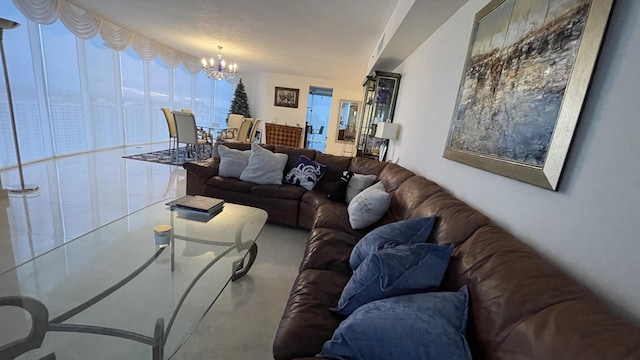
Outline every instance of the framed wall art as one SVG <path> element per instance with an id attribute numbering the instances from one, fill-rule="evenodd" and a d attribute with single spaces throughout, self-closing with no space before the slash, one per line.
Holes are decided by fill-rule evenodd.
<path id="1" fill-rule="evenodd" d="M 444 154 L 446 158 L 555 191 L 558 185 L 604 35 L 613 0 L 494 0 L 476 14 L 465 66 Z"/>
<path id="2" fill-rule="evenodd" d="M 299 89 L 288 88 L 280 87 L 275 87 L 275 91 L 274 106 L 280 106 L 285 107 L 298 108 L 299 96 Z"/>

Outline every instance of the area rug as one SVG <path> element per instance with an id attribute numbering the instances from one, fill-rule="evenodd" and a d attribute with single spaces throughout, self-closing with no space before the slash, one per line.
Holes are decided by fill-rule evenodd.
<path id="1" fill-rule="evenodd" d="M 140 154 L 135 155 L 123 156 L 123 158 L 127 159 L 131 159 L 152 162 L 164 164 L 180 166 L 187 162 L 197 162 L 192 159 L 187 158 L 187 153 L 186 148 L 183 147 L 178 149 L 174 152 L 169 150 L 163 150 Z M 205 154 L 206 157 L 209 154 Z M 170 154 L 173 153 L 173 156 Z"/>

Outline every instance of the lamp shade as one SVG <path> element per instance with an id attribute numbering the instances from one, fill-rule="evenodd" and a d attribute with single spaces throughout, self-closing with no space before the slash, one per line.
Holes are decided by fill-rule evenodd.
<path id="1" fill-rule="evenodd" d="M 392 140 L 397 138 L 399 126 L 400 125 L 388 122 L 379 122 L 377 125 L 375 135 L 373 135 L 377 138 L 386 139 L 390 139 Z"/>

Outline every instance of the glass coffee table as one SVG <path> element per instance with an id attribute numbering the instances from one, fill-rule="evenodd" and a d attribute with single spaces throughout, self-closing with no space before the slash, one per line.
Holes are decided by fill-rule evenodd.
<path id="1" fill-rule="evenodd" d="M 172 357 L 184 343 L 228 283 L 246 274 L 257 255 L 256 240 L 267 219 L 267 213 L 261 209 L 226 203 L 222 212 L 209 219 L 190 212 L 172 211 L 165 205 L 171 198 L 147 207 L 99 228 L 0 275 L 0 359 L 164 359 Z M 174 232 L 167 247 L 156 247 L 153 228 L 161 224 L 171 225 Z"/>

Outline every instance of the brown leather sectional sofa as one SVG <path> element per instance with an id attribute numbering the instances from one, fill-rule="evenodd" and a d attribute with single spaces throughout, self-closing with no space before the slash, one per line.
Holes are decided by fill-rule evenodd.
<path id="1" fill-rule="evenodd" d="M 348 262 L 351 250 L 358 240 L 371 229 L 353 230 L 349 223 L 346 205 L 327 200 L 327 194 L 345 169 L 360 174 L 376 174 L 392 197 L 391 207 L 383 219 L 373 227 L 404 219 L 436 215 L 438 219 L 428 241 L 439 244 L 457 244 L 440 290 L 455 291 L 468 284 L 470 299 L 467 338 L 474 359 L 513 359 L 566 360 L 640 359 L 640 325 L 616 312 L 585 287 L 543 258 L 532 249 L 493 223 L 487 217 L 456 198 L 437 184 L 398 165 L 366 159 L 334 156 L 310 150 L 279 146 L 264 146 L 272 150 L 290 155 L 286 173 L 301 154 L 327 165 L 329 169 L 317 187 L 309 191 L 293 185 L 259 185 L 217 176 L 217 162 L 212 160 L 209 164 L 187 164 L 187 194 L 202 194 L 262 208 L 269 212 L 269 221 L 310 229 L 306 250 L 281 321 L 273 347 L 274 359 L 309 359 L 318 353 L 344 318 L 329 311 L 337 302 L 352 273 Z M 234 148 L 249 149 L 248 144 L 232 144 Z"/>

